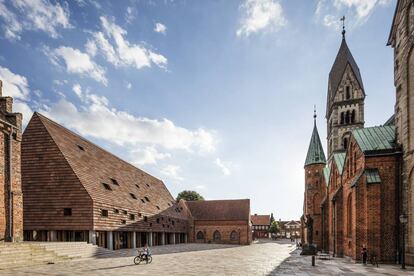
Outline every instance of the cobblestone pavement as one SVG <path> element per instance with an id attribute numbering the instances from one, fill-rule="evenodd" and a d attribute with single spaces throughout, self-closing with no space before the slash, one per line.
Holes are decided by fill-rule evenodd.
<path id="1" fill-rule="evenodd" d="M 310 257 L 300 256 L 294 245 L 289 242 L 280 242 L 262 241 L 249 246 L 234 246 L 199 244 L 191 244 L 157 247 L 153 247 L 153 264 L 133 265 L 132 249 L 121 251 L 118 257 L 101 259 L 85 260 L 80 261 L 18 268 L 1 271 L 0 275 L 106 275 L 240 275 L 403 275 L 402 271 L 395 266 L 388 266 L 382 265 L 378 268 L 347 262 L 343 259 L 335 259 L 328 261 L 318 261 L 316 266 L 312 268 Z M 414 269 L 409 269 L 403 273 L 414 276 Z"/>

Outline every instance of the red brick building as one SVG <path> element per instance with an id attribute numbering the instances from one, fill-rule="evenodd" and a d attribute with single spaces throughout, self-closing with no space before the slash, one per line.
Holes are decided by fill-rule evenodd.
<path id="1" fill-rule="evenodd" d="M 23 198 L 21 184 L 21 169 L 20 162 L 21 142 L 22 136 L 21 132 L 22 126 L 22 114 L 13 112 L 12 108 L 13 104 L 13 98 L 2 96 L 2 82 L 0 79 L 0 241 L 19 241 L 23 240 Z"/>
<path id="2" fill-rule="evenodd" d="M 176 202 L 162 181 L 133 166 L 38 113 L 34 113 L 23 135 L 22 150 L 22 174 L 23 190 L 26 195 L 24 202 L 24 240 L 49 241 L 87 241 L 109 249 L 132 248 L 139 247 L 147 243 L 151 246 L 186 242 L 194 240 L 194 233 L 204 231 L 204 242 L 242 243 L 246 244 L 250 242 L 249 232 L 250 200 L 205 201 L 201 202 Z"/>
<path id="3" fill-rule="evenodd" d="M 252 226 L 253 236 L 254 239 L 263 238 L 268 238 L 270 237 L 269 230 L 271 221 L 270 219 L 270 215 L 259 215 L 255 214 L 251 216 L 251 222 Z"/>
<path id="4" fill-rule="evenodd" d="M 191 242 L 202 243 L 219 243 L 242 244 L 250 244 L 252 240 L 250 218 L 250 199 L 242 199 L 240 200 L 218 200 L 190 201 L 186 202 L 190 215 L 189 219 L 190 223 L 189 240 Z"/>

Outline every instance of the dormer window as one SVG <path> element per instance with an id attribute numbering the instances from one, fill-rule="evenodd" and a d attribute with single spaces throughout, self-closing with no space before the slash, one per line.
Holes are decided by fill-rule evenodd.
<path id="1" fill-rule="evenodd" d="M 112 190 L 112 189 L 108 184 L 104 183 L 102 183 L 103 187 L 107 190 L 113 191 Z"/>
<path id="2" fill-rule="evenodd" d="M 117 180 L 113 178 L 110 178 L 111 181 L 113 185 L 115 185 L 119 186 L 119 184 Z"/>
<path id="3" fill-rule="evenodd" d="M 136 200 L 138 198 L 134 195 L 136 194 L 130 193 L 131 198 Z"/>
<path id="4" fill-rule="evenodd" d="M 139 189 L 141 187 L 137 184 L 134 185 Z"/>
<path id="5" fill-rule="evenodd" d="M 145 203 L 144 199 L 141 198 L 141 202 L 144 203 Z"/>
<path id="6" fill-rule="evenodd" d="M 145 196 L 146 197 L 144 197 L 147 202 L 150 202 L 149 198 Z"/>
<path id="7" fill-rule="evenodd" d="M 160 207 L 158 206 L 155 207 L 159 210 L 160 210 Z"/>
<path id="8" fill-rule="evenodd" d="M 149 187 L 151 186 L 147 183 L 146 186 Z"/>
<path id="9" fill-rule="evenodd" d="M 77 146 L 81 151 L 85 151 L 84 147 L 80 145 L 77 145 Z"/>

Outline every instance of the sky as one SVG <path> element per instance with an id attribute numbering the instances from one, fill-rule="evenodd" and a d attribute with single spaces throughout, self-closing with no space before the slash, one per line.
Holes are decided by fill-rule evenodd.
<path id="1" fill-rule="evenodd" d="M 302 214 L 304 186 L 304 163 L 313 127 L 313 109 L 316 104 L 319 134 L 326 150 L 326 128 L 325 111 L 328 76 L 341 42 L 341 17 L 345 15 L 347 43 L 360 69 L 366 94 L 365 109 L 365 126 L 381 125 L 394 113 L 395 89 L 393 83 L 393 51 L 386 44 L 396 3 L 391 0 L 150 0 L 97 1 L 0 0 L 0 78 L 3 82 L 3 95 L 14 96 L 14 110 L 23 113 L 25 126 L 34 111 L 41 113 L 163 181 L 174 197 L 182 190 L 196 190 L 207 199 L 226 199 L 247 198 L 251 199 L 251 213 L 265 214 L 274 213 L 275 218 L 298 219 Z"/>

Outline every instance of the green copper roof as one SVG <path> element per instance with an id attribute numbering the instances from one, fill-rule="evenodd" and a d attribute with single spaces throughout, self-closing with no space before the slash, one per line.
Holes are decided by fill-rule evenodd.
<path id="1" fill-rule="evenodd" d="M 370 152 L 395 150 L 396 146 L 395 141 L 395 126 L 388 125 L 386 126 L 382 126 L 357 129 L 353 131 L 353 135 L 356 141 L 361 149 L 365 154 Z"/>
<path id="2" fill-rule="evenodd" d="M 313 131 L 305 163 L 305 167 L 306 166 L 313 164 L 326 164 L 326 160 L 322 145 L 320 139 L 316 125 L 316 122 L 315 122 Z"/>
<path id="3" fill-rule="evenodd" d="M 323 172 L 325 179 L 326 185 L 329 185 L 330 173 L 330 166 L 329 164 L 325 166 L 323 170 Z"/>
<path id="4" fill-rule="evenodd" d="M 379 174 L 379 170 L 375 168 L 373 169 L 366 169 L 365 172 L 367 184 L 381 183 L 381 179 Z"/>
<path id="5" fill-rule="evenodd" d="M 338 169 L 339 174 L 342 175 L 343 171 L 345 158 L 346 154 L 345 152 L 341 152 L 339 153 L 334 153 L 333 157 L 336 165 Z"/>

